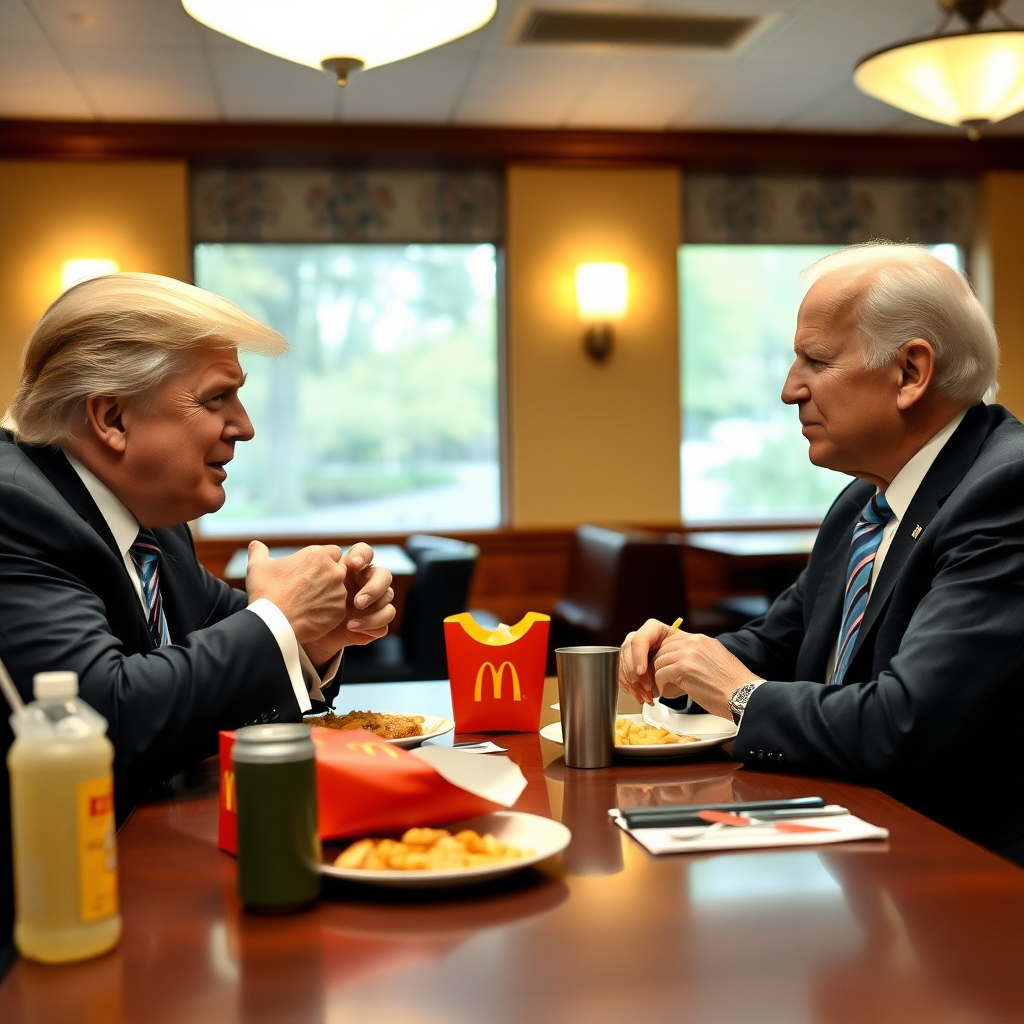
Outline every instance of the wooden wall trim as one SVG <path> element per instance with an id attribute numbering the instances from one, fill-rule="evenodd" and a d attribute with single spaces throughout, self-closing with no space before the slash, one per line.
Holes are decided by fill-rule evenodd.
<path id="1" fill-rule="evenodd" d="M 959 135 L 872 135 L 778 132 L 695 131 L 691 132 L 585 131 L 408 125 L 298 123 L 136 123 L 0 120 L 0 159 L 185 159 L 195 162 L 220 162 L 294 164 L 435 164 L 500 166 L 510 162 L 538 162 L 583 165 L 672 164 L 697 169 L 863 172 L 979 173 L 991 169 L 1024 169 L 1024 137 L 989 137 L 974 143 Z"/>

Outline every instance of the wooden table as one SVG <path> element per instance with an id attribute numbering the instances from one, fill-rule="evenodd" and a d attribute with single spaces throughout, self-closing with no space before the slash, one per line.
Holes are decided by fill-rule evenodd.
<path id="1" fill-rule="evenodd" d="M 119 837 L 124 935 L 118 951 L 92 962 L 55 969 L 19 961 L 0 986 L 0 1019 L 7 1024 L 159 1024 L 163 1022 L 291 1024 L 522 1024 L 620 1024 L 635 1021 L 947 1024 L 1024 1021 L 1024 872 L 869 788 L 744 770 L 721 754 L 699 762 L 635 763 L 597 771 L 566 770 L 558 747 L 532 733 L 500 736 L 530 781 L 518 808 L 561 818 L 574 834 L 563 857 L 497 884 L 451 894 L 402 895 L 332 886 L 313 912 L 277 919 L 242 914 L 235 893 L 235 861 L 215 848 L 216 798 L 198 794 L 136 810 Z M 705 801 L 819 794 L 892 831 L 888 841 L 796 850 L 651 857 L 610 822 L 605 811 L 619 800 L 617 785 L 671 785 L 680 799 Z M 348 705 L 443 710 L 445 684 L 380 684 L 346 689 Z"/>

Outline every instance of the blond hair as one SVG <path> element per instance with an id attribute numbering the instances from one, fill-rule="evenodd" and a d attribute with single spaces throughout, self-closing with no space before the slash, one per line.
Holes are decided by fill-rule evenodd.
<path id="1" fill-rule="evenodd" d="M 286 352 L 288 345 L 282 336 L 225 298 L 170 278 L 143 273 L 119 273 L 86 280 L 70 288 L 54 301 L 35 326 L 24 350 L 20 383 L 4 421 L 23 442 L 61 447 L 67 442 L 90 394 L 148 398 L 166 379 L 186 368 L 186 352 L 199 348 L 238 349 L 276 356 Z"/>
<path id="2" fill-rule="evenodd" d="M 810 283 L 840 271 L 850 274 L 850 285 L 841 290 L 832 310 L 835 316 L 851 315 L 865 343 L 865 365 L 875 370 L 895 360 L 901 347 L 915 338 L 929 341 L 935 354 L 934 386 L 949 399 L 967 406 L 995 393 L 999 354 L 996 330 L 965 276 L 928 252 L 924 246 L 876 241 L 844 248 L 817 261 L 802 276 Z M 866 274 L 866 282 L 857 281 Z"/>

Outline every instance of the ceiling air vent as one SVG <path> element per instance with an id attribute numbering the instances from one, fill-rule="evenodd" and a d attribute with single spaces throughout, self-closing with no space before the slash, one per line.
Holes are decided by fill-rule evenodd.
<path id="1" fill-rule="evenodd" d="M 527 10 L 519 22 L 515 42 L 519 44 L 540 44 L 570 46 L 675 47 L 729 50 L 741 43 L 761 20 L 757 17 L 633 11 L 625 12 L 534 8 Z"/>

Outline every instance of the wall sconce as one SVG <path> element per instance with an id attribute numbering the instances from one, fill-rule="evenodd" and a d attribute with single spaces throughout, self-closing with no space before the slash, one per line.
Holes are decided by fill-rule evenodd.
<path id="1" fill-rule="evenodd" d="M 584 348 L 590 358 L 599 363 L 605 361 L 611 353 L 614 342 L 613 322 L 623 319 L 628 307 L 628 274 L 626 265 L 621 263 L 587 263 L 576 266 L 575 283 L 578 313 L 581 320 L 588 325 L 584 338 Z"/>
<path id="2" fill-rule="evenodd" d="M 84 280 L 118 272 L 119 268 L 117 262 L 109 259 L 87 258 L 65 260 L 61 267 L 61 287 L 63 291 Z"/>

